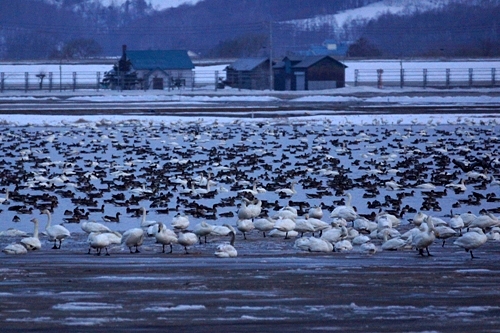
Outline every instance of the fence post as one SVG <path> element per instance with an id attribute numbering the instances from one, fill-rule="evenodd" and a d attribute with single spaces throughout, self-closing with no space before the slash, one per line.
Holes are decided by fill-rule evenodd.
<path id="1" fill-rule="evenodd" d="M 97 72 L 96 79 L 96 90 L 99 91 L 100 87 L 100 72 Z"/>
<path id="2" fill-rule="evenodd" d="M 377 72 L 377 86 L 380 90 L 381 89 L 383 84 L 382 79 L 383 69 L 378 69 Z"/>
<path id="3" fill-rule="evenodd" d="M 77 90 L 76 89 L 76 72 L 73 72 L 73 91 Z"/>
<path id="4" fill-rule="evenodd" d="M 423 88 L 425 89 L 427 86 L 427 79 L 428 75 L 427 73 L 427 69 L 424 68 L 423 71 Z"/>
<path id="5" fill-rule="evenodd" d="M 215 74 L 215 91 L 219 90 L 218 89 L 218 73 L 219 73 L 216 69 Z"/>
<path id="6" fill-rule="evenodd" d="M 354 86 L 357 87 L 358 85 L 359 74 L 359 70 L 357 69 L 355 69 L 354 74 Z"/>
<path id="7" fill-rule="evenodd" d="M 29 87 L 29 73 L 27 72 L 25 72 L 25 92 L 27 92 Z"/>
<path id="8" fill-rule="evenodd" d="M 446 71 L 446 88 L 449 88 L 450 86 L 450 69 L 447 68 Z"/>
<path id="9" fill-rule="evenodd" d="M 51 92 L 53 87 L 53 73 L 51 72 L 49 72 L 49 78 L 48 76 L 49 82 L 49 92 Z"/>
<path id="10" fill-rule="evenodd" d="M 469 68 L 469 88 L 471 88 L 473 84 L 473 69 L 471 68 Z"/>
<path id="11" fill-rule="evenodd" d="M 4 84 L 5 74 L 6 73 L 2 72 L 0 74 L 0 92 L 2 92 L 3 94 L 4 90 Z"/>
<path id="12" fill-rule="evenodd" d="M 405 71 L 402 67 L 400 70 L 400 88 L 403 88 L 404 86 L 404 71 Z"/>
<path id="13" fill-rule="evenodd" d="M 495 86 L 496 84 L 496 68 L 492 68 L 491 71 L 491 76 L 492 86 Z"/>

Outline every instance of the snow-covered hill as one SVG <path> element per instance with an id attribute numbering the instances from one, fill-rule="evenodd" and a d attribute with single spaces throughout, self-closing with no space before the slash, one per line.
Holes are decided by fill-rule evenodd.
<path id="1" fill-rule="evenodd" d="M 447 5 L 451 2 L 458 2 L 455 0 L 384 0 L 354 9 L 347 10 L 333 15 L 322 15 L 307 19 L 290 21 L 285 23 L 292 23 L 304 30 L 314 30 L 317 28 L 327 25 L 341 27 L 345 24 L 355 20 L 362 20 L 367 21 L 371 19 L 376 18 L 384 13 L 388 13 L 406 15 L 411 14 L 417 11 L 426 11 L 438 8 Z"/>

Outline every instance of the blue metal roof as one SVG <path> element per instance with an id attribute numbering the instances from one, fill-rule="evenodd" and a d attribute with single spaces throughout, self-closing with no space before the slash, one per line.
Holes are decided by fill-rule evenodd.
<path id="1" fill-rule="evenodd" d="M 186 50 L 141 50 L 139 51 L 126 51 L 127 58 L 131 61 L 132 65 L 135 70 L 148 70 L 159 69 L 163 70 L 182 69 L 193 69 L 194 66 Z"/>

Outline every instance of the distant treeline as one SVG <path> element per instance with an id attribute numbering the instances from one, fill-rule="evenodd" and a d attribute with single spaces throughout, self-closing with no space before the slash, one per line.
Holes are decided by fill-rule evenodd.
<path id="1" fill-rule="evenodd" d="M 320 44 L 326 39 L 355 43 L 349 56 L 356 57 L 466 56 L 470 57 L 499 56 L 500 0 L 469 1 L 458 0 L 434 10 L 402 16 L 386 14 L 375 20 L 354 20 L 339 28 L 334 21 L 307 31 L 290 21 L 335 13 L 340 11 L 369 5 L 380 0 L 203 0 L 194 5 L 186 5 L 157 12 L 146 0 L 129 0 L 122 5 L 106 7 L 94 0 L 59 0 L 49 4 L 41 0 L 0 0 L 0 59 L 7 60 L 42 59 L 77 59 L 100 56 L 115 56 L 121 54 L 121 44 L 127 44 L 130 49 L 187 49 L 198 53 L 203 57 L 269 56 L 272 44 L 272 54 L 276 57 L 306 49 L 312 44 Z"/>

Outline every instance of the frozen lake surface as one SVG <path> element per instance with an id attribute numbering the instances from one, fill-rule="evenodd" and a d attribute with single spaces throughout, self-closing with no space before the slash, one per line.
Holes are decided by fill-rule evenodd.
<path id="1" fill-rule="evenodd" d="M 366 217 L 386 210 L 400 218 L 399 226 L 391 228 L 402 234 L 412 228 L 415 214 L 420 211 L 448 222 L 452 212 L 480 214 L 483 209 L 499 216 L 499 125 L 495 114 L 468 116 L 444 115 L 384 116 L 314 116 L 289 118 L 255 119 L 135 116 L 2 116 L 1 132 L 2 196 L 10 199 L 2 204 L 1 230 L 13 228 L 32 233 L 31 218 L 38 217 L 42 233 L 47 219 L 39 210 L 52 206 L 52 224 L 62 223 L 76 207 L 86 219 L 102 223 L 119 232 L 140 226 L 142 217 L 135 210 L 146 207 L 147 219 L 165 223 L 170 228 L 175 214 L 187 214 L 191 228 L 202 221 L 219 226 L 226 223 L 236 227 L 242 189 L 251 189 L 254 181 L 264 189 L 254 196 L 262 202 L 261 216 L 275 217 L 284 206 L 294 207 L 302 219 L 312 206 L 322 205 L 326 223 L 333 222 L 329 212 L 346 202 L 348 192 L 358 213 Z M 109 248 L 110 257 L 87 255 L 87 236 L 81 229 L 81 223 L 64 223 L 72 234 L 57 251 L 43 234 L 41 250 L 21 256 L 2 255 L 0 294 L 3 300 L 1 319 L 6 330 L 73 326 L 115 331 L 132 327 L 151 332 L 163 326 L 191 331 L 224 326 L 235 331 L 266 331 L 278 324 L 286 331 L 320 330 L 367 331 L 425 331 L 454 332 L 467 329 L 495 329 L 499 323 L 499 247 L 495 235 L 474 252 L 475 260 L 453 243 L 458 234 L 447 241 L 443 248 L 438 238 L 429 248 L 434 257 L 421 257 L 411 247 L 394 252 L 381 250 L 383 238 L 372 238 L 377 253 L 367 254 L 358 244 L 351 251 L 314 254 L 294 247 L 295 238 L 265 237 L 254 229 L 245 240 L 239 231 L 236 237 L 237 258 L 221 259 L 213 257 L 216 246 L 230 238 L 210 235 L 207 243 L 190 246 L 188 255 L 180 245 L 174 245 L 172 254 L 163 254 L 153 238 L 147 238 L 136 255 L 117 245 Z M 489 167 L 478 166 L 467 172 L 451 160 L 467 163 L 485 160 Z M 294 185 L 295 194 L 281 197 L 275 190 Z M 0 237 L 1 247 L 20 241 L 19 237 Z M 103 216 L 121 213 L 119 223 L 103 221 Z M 467 189 L 455 192 L 449 185 L 463 181 Z M 208 186 L 195 184 L 200 176 L 214 184 Z M 182 187 L 180 181 L 190 181 L 195 189 Z M 400 190 L 388 188 L 391 180 L 400 185 Z M 104 212 L 88 211 L 104 204 Z M 25 206 L 26 210 L 10 210 L 14 206 Z"/>

